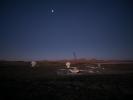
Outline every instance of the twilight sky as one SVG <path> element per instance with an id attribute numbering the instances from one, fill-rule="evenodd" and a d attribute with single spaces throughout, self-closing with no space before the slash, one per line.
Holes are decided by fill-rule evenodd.
<path id="1" fill-rule="evenodd" d="M 86 58 L 109 59 L 133 59 L 133 4 L 132 0 L 4 0 L 0 2 L 0 20 L 1 24 L 0 31 L 0 59 L 17 60 L 38 60 L 49 59 L 53 60 L 58 59 L 69 59 L 73 58 L 72 52 L 76 52 L 78 58 Z M 52 13 L 52 9 L 55 11 Z"/>

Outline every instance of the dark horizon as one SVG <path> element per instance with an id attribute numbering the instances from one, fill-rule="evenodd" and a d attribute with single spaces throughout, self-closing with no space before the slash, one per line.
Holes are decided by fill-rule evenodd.
<path id="1" fill-rule="evenodd" d="M 132 60 L 133 58 L 133 8 L 133 2 L 130 0 L 22 0 L 4 0 L 0 1 L 1 9 L 1 15 L 0 19 L 1 23 L 0 46 L 0 59 L 5 60 L 50 60 L 69 59 L 73 59 L 73 52 L 76 52 L 78 58 L 84 58 L 89 59 L 87 58 L 106 59 L 115 59 Z"/>
<path id="2" fill-rule="evenodd" d="M 129 62 L 133 63 L 133 59 L 104 59 L 90 58 L 79 58 L 76 60 L 72 58 L 70 59 L 27 59 L 29 60 L 25 59 L 27 60 L 17 59 L 0 59 L 0 62 L 3 61 L 1 62 L 6 61 L 22 61 L 26 62 L 33 61 L 58 61 L 56 62 L 61 61 L 78 61 L 76 62 L 81 61 L 106 61 L 104 62 L 109 61 L 118 61 L 123 62 L 127 62 L 131 63 Z"/>

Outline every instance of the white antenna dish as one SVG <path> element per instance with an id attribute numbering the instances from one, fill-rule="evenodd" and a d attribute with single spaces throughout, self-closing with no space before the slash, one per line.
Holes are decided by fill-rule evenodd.
<path id="1" fill-rule="evenodd" d="M 67 69 L 68 68 L 70 68 L 71 63 L 70 62 L 66 62 Z"/>
<path id="2" fill-rule="evenodd" d="M 31 66 L 34 67 L 36 66 L 37 62 L 33 61 L 31 61 Z"/>

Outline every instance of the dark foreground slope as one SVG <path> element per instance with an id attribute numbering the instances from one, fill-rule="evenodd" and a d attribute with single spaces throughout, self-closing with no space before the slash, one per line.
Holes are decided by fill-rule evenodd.
<path id="1" fill-rule="evenodd" d="M 13 99 L 22 100 L 68 100 L 113 100 L 111 99 L 118 100 L 126 100 L 130 98 L 130 100 L 132 100 L 133 98 L 133 74 L 129 73 L 131 74 L 107 75 L 99 75 L 79 76 L 63 76 L 51 78 L 40 78 L 28 79 L 24 78 L 18 79 L 9 79 L 1 78 L 0 81 L 0 100 L 10 99 L 15 100 Z"/>
<path id="2" fill-rule="evenodd" d="M 104 73 L 100 74 L 81 75 L 79 76 L 57 76 L 56 73 L 57 70 L 63 67 L 65 68 L 64 63 L 59 63 L 55 62 L 51 63 L 47 62 L 39 63 L 39 67 L 35 68 L 31 68 L 30 63 L 28 62 L 4 62 L 0 63 L 0 100 L 16 100 L 14 99 L 21 100 L 129 100 L 133 100 L 133 64 L 119 64 L 113 65 L 115 64 L 110 64 L 102 65 L 105 69 L 104 68 Z M 76 66 L 82 66 L 85 64 L 81 64 L 79 65 L 73 65 Z M 123 73 L 123 71 L 125 72 L 127 73 Z"/>

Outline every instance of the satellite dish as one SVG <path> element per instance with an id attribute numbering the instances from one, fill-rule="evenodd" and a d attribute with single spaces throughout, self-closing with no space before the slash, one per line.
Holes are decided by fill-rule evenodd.
<path id="1" fill-rule="evenodd" d="M 36 66 L 37 62 L 33 61 L 31 61 L 31 66 L 34 67 Z"/>
<path id="2" fill-rule="evenodd" d="M 67 69 L 68 68 L 70 68 L 71 63 L 70 62 L 66 62 Z"/>

